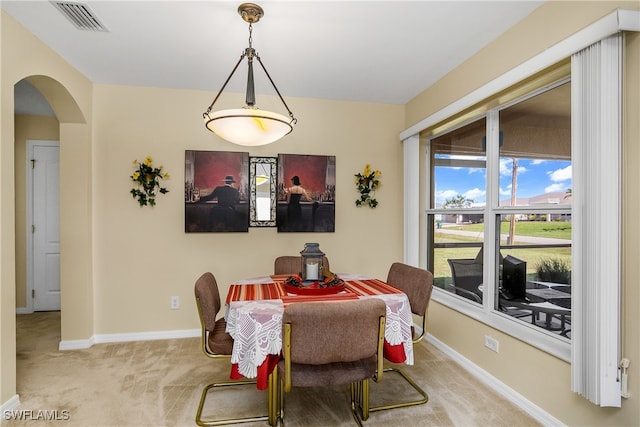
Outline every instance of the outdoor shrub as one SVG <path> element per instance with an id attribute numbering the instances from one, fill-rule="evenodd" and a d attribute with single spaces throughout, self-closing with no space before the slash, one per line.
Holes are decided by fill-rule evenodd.
<path id="1" fill-rule="evenodd" d="M 559 258 L 546 258 L 548 259 L 543 259 L 536 264 L 536 270 L 539 281 L 557 283 L 570 284 L 571 280 L 571 270 L 568 262 Z"/>

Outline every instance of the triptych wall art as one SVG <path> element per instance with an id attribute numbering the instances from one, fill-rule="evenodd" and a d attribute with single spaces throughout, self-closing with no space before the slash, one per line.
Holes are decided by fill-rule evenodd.
<path id="1" fill-rule="evenodd" d="M 251 157 L 244 152 L 200 151 L 186 150 L 185 155 L 185 233 L 220 232 L 247 232 L 249 227 L 277 227 L 279 232 L 335 232 L 336 156 L 282 154 L 275 157 Z"/>

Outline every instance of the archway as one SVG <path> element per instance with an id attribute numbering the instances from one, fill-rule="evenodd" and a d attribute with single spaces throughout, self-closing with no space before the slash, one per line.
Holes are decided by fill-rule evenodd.
<path id="1" fill-rule="evenodd" d="M 91 277 L 91 199 L 90 195 L 91 181 L 91 142 L 90 127 L 77 101 L 68 89 L 56 79 L 42 75 L 31 75 L 20 80 L 27 81 L 42 94 L 54 112 L 58 128 L 58 139 L 60 143 L 60 207 L 60 233 L 63 244 L 61 250 L 61 280 L 62 300 L 61 339 L 72 341 L 81 338 L 88 343 L 93 333 L 93 295 Z M 12 187 L 17 194 L 19 190 L 14 176 L 14 180 L 3 182 L 3 190 Z M 15 252 L 14 257 L 16 269 L 24 254 Z M 13 335 L 7 334 L 6 339 L 13 341 L 15 355 L 15 329 Z M 76 176 L 86 176 L 82 183 L 73 182 Z M 22 207 L 14 205 L 16 215 L 15 228 L 19 212 Z M 90 91 L 85 88 L 75 90 L 90 96 Z M 2 286 L 17 286 L 15 281 Z M 16 124 L 16 116 L 14 112 L 14 131 Z M 15 300 L 11 304 L 15 313 Z M 87 98 L 83 104 L 90 105 Z M 13 144 L 14 150 L 16 142 L 14 135 Z M 5 153 L 15 151 L 8 148 Z M 11 364 L 15 367 L 15 361 Z"/>
<path id="2" fill-rule="evenodd" d="M 14 85 L 14 152 L 15 224 L 15 298 L 17 314 L 30 314 L 37 308 L 55 309 L 55 293 L 42 292 L 45 283 L 53 285 L 48 276 L 56 273 L 56 263 L 51 263 L 53 246 L 45 245 L 44 239 L 51 243 L 51 237 L 59 241 L 59 235 L 54 228 L 47 234 L 46 229 L 60 226 L 57 218 L 48 219 L 51 209 L 33 209 L 34 205 L 52 206 L 50 202 L 58 199 L 59 185 L 51 186 L 52 179 L 37 179 L 35 188 L 32 180 L 33 176 L 43 178 L 50 173 L 55 164 L 49 165 L 33 160 L 43 154 L 45 160 L 60 151 L 54 142 L 59 141 L 59 122 L 48 102 L 36 88 L 25 78 Z M 31 193 L 35 189 L 52 189 L 52 198 L 34 197 Z M 39 243 L 36 248 L 43 250 L 37 258 L 37 268 L 32 264 L 34 247 L 33 242 Z M 49 302 L 48 307 L 44 307 L 43 301 Z M 38 279 L 33 278 L 36 271 Z M 53 180 L 57 185 L 57 178 Z"/>

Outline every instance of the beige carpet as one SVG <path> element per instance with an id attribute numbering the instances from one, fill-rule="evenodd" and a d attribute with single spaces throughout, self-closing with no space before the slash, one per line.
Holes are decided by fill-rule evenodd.
<path id="1" fill-rule="evenodd" d="M 193 426 L 201 391 L 207 383 L 228 378 L 229 366 L 225 361 L 213 361 L 202 354 L 198 338 L 95 345 L 89 349 L 59 352 L 57 348 L 60 338 L 60 312 L 44 312 L 17 316 L 17 389 L 21 401 L 20 410 L 32 411 L 33 417 L 40 411 L 57 411 L 61 418 L 68 413 L 67 421 L 2 421 L 2 426 L 182 426 Z M 372 413 L 365 426 L 535 426 L 539 423 L 467 374 L 457 365 L 431 346 L 423 342 L 415 347 L 416 365 L 406 369 L 430 395 L 429 403 L 417 407 Z M 327 389 L 295 389 L 286 396 L 286 426 L 355 426 L 350 412 L 347 386 Z M 266 414 L 266 394 L 250 386 L 212 392 L 204 414 L 229 417 L 238 414 Z M 380 404 L 383 395 L 415 397 L 404 383 L 389 373 L 382 382 L 371 386 L 372 405 Z M 266 422 L 242 424 L 246 426 L 267 426 Z"/>

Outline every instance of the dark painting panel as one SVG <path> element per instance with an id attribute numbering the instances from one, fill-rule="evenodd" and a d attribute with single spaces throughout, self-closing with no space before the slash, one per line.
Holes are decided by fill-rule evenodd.
<path id="1" fill-rule="evenodd" d="M 336 160 L 335 156 L 279 154 L 278 161 L 277 227 L 279 232 L 335 232 L 335 220 Z"/>
<path id="2" fill-rule="evenodd" d="M 200 232 L 247 232 L 249 224 L 249 153 L 236 152 L 203 151 L 185 150 L 185 232 L 189 233 Z"/>

